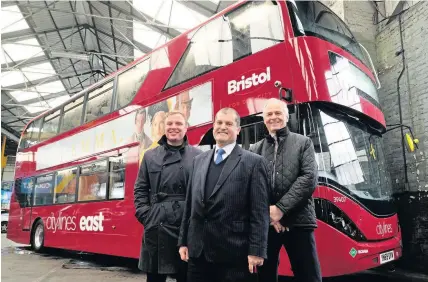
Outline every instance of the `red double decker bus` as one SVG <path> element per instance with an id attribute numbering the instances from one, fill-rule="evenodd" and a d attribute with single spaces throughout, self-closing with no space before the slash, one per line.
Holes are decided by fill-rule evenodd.
<path id="1" fill-rule="evenodd" d="M 290 116 L 289 126 L 292 131 L 308 136 L 313 140 L 318 164 L 319 184 L 314 194 L 318 225 L 316 239 L 323 276 L 335 276 L 366 270 L 397 259 L 401 256 L 401 233 L 391 194 L 392 189 L 385 163 L 381 138 L 386 129 L 384 116 L 380 108 L 375 77 L 372 72 L 369 57 L 342 20 L 321 3 L 313 1 L 249 1 L 236 3 L 199 26 L 177 37 L 77 95 L 63 104 L 44 113 L 30 122 L 22 134 L 17 155 L 14 191 L 11 201 L 8 238 L 16 242 L 31 244 L 35 250 L 50 247 L 135 258 L 139 257 L 143 228 L 134 217 L 133 189 L 140 163 L 145 151 L 156 146 L 163 133 L 163 120 L 166 112 L 175 109 L 182 110 L 190 126 L 188 132 L 189 143 L 206 150 L 213 147 L 212 125 L 215 112 L 224 107 L 234 107 L 241 116 L 242 129 L 237 143 L 247 149 L 266 135 L 261 114 L 265 100 L 280 95 L 288 101 Z M 286 253 L 281 251 L 280 275 L 293 275 Z"/>

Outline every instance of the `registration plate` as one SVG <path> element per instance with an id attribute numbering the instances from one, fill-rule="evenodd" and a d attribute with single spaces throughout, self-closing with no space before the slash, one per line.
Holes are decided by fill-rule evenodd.
<path id="1" fill-rule="evenodd" d="M 380 264 L 383 264 L 394 260 L 394 251 L 390 251 L 388 252 L 387 252 L 380 254 Z"/>

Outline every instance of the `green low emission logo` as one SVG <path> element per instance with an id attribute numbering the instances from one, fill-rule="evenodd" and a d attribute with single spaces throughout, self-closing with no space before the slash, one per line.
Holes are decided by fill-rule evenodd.
<path id="1" fill-rule="evenodd" d="M 357 250 L 354 248 L 352 248 L 349 253 L 354 259 L 357 254 Z"/>

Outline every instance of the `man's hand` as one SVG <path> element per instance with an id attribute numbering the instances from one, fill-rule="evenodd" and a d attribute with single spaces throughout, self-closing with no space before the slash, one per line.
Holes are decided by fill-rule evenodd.
<path id="1" fill-rule="evenodd" d="M 181 259 L 182 260 L 188 262 L 189 257 L 188 252 L 188 248 L 186 246 L 182 246 L 181 248 L 180 246 L 179 252 Z"/>
<path id="2" fill-rule="evenodd" d="M 254 270 L 256 266 L 262 266 L 264 261 L 264 259 L 260 257 L 249 255 L 248 258 L 248 264 L 250 273 L 254 273 Z"/>
<path id="3" fill-rule="evenodd" d="M 270 208 L 270 216 L 271 222 L 278 222 L 283 216 L 283 212 L 275 205 L 271 205 Z"/>
<path id="4" fill-rule="evenodd" d="M 279 233 L 284 232 L 286 229 L 286 227 L 282 226 L 282 225 L 279 221 L 277 222 L 271 222 L 270 225 L 272 225 L 278 234 Z"/>

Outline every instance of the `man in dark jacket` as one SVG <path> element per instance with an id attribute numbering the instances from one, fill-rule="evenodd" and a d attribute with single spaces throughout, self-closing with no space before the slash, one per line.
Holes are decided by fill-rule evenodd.
<path id="1" fill-rule="evenodd" d="M 236 142 L 240 129 L 240 119 L 238 114 L 233 108 L 223 108 L 216 115 L 213 132 L 216 143 L 215 148 L 199 155 L 194 160 L 186 198 L 186 205 L 179 240 L 181 258 L 188 262 L 188 282 L 248 282 L 252 280 L 251 274 L 257 266 L 262 265 L 267 253 L 267 240 L 269 225 L 269 206 L 268 193 L 269 179 L 267 162 L 264 158 L 242 149 Z"/>
<path id="2" fill-rule="evenodd" d="M 268 258 L 259 271 L 259 280 L 265 282 L 277 281 L 278 259 L 281 246 L 284 246 L 288 254 L 293 272 L 297 281 L 314 282 L 322 281 L 314 234 L 314 230 L 317 226 L 314 204 L 312 196 L 317 183 L 317 166 L 314 149 L 311 139 L 304 136 L 290 132 L 286 125 L 288 121 L 288 111 L 287 106 L 283 101 L 276 99 L 269 99 L 266 104 L 263 113 L 264 122 L 269 132 L 269 136 L 253 145 L 249 150 L 265 157 L 269 161 L 272 177 L 272 189 L 270 193 L 270 215 L 271 227 L 269 231 L 268 248 Z"/>
<path id="3" fill-rule="evenodd" d="M 186 136 L 187 124 L 184 115 L 180 112 L 174 111 L 166 114 L 165 123 L 165 134 L 159 141 L 159 146 L 146 152 L 141 165 L 134 190 L 134 200 L 137 220 L 144 225 L 144 234 L 139 264 L 140 270 L 147 273 L 147 282 L 166 281 L 167 275 L 175 276 L 178 282 L 185 282 L 187 269 L 186 264 L 180 260 L 177 247 L 179 231 L 182 219 L 189 174 L 193 158 L 203 151 L 188 145 Z"/>

